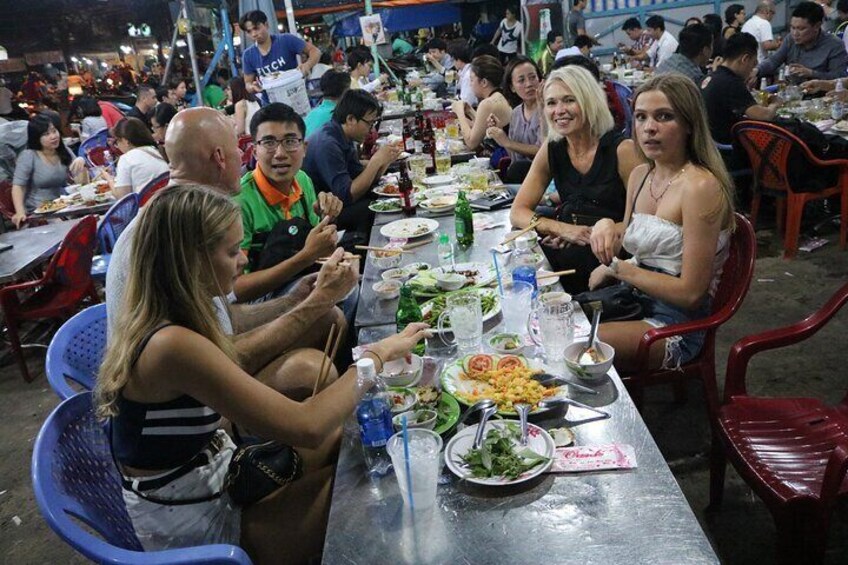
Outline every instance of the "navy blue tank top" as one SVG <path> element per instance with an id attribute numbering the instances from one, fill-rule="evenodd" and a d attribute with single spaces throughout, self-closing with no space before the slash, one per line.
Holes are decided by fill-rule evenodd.
<path id="1" fill-rule="evenodd" d="M 113 452 L 117 460 L 124 465 L 147 470 L 168 470 L 183 465 L 205 448 L 221 424 L 221 415 L 188 395 L 184 395 L 170 401 L 157 403 L 143 403 L 126 399 L 121 392 L 117 399 L 118 414 L 111 419 Z M 136 358 L 140 355 L 152 335 L 166 326 L 160 326 L 152 331 L 140 345 Z"/>

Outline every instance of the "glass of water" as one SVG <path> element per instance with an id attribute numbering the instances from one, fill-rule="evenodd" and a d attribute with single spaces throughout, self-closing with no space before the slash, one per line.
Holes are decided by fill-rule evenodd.
<path id="1" fill-rule="evenodd" d="M 447 345 L 456 344 L 461 353 L 470 353 L 479 351 L 481 347 L 483 330 L 481 296 L 475 292 L 462 292 L 447 296 L 445 309 L 439 317 L 438 322 L 439 335 Z M 455 340 L 448 341 L 445 335 L 446 329 L 454 334 Z"/>
<path id="2" fill-rule="evenodd" d="M 533 316 L 538 320 L 539 330 L 538 339 L 531 330 L 530 334 L 532 340 L 543 349 L 544 356 L 547 362 L 558 362 L 564 360 L 566 347 L 573 341 L 573 307 L 570 300 L 554 294 L 555 295 L 542 295 L 533 309 Z"/>
<path id="3" fill-rule="evenodd" d="M 501 299 L 502 309 L 506 331 L 512 333 L 523 334 L 526 330 L 528 316 L 531 310 L 532 295 L 534 290 L 531 283 L 524 281 L 514 281 L 510 282 L 504 281 L 503 286 L 503 295 Z"/>
<path id="4" fill-rule="evenodd" d="M 439 472 L 441 468 L 440 457 L 443 441 L 439 435 L 432 431 L 424 429 L 408 429 L 409 474 L 407 474 L 407 468 L 402 437 L 402 433 L 397 433 L 390 438 L 387 444 L 387 450 L 392 460 L 392 464 L 405 505 L 412 505 L 417 510 L 423 510 L 432 507 L 435 501 Z"/>

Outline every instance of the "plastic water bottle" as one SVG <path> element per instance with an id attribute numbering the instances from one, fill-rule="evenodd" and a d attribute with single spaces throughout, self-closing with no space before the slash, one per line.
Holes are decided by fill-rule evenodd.
<path id="1" fill-rule="evenodd" d="M 114 175 L 115 173 L 114 159 L 110 151 L 106 150 L 103 154 L 104 161 L 105 167 L 109 173 Z"/>
<path id="2" fill-rule="evenodd" d="M 440 267 L 447 269 L 453 267 L 455 263 L 454 248 L 449 236 L 447 233 L 440 234 L 437 249 L 438 260 Z"/>
<path id="3" fill-rule="evenodd" d="M 386 475 L 392 467 L 391 460 L 387 452 L 386 447 L 388 440 L 393 434 L 392 418 L 391 411 L 388 401 L 383 394 L 383 388 L 377 379 L 374 361 L 368 358 L 364 358 L 357 361 L 357 378 L 360 386 L 365 387 L 367 382 L 373 382 L 377 383 L 367 392 L 360 402 L 356 410 L 367 473 L 371 477 L 380 477 Z"/>
<path id="4" fill-rule="evenodd" d="M 837 121 L 841 120 L 844 112 L 844 105 L 841 99 L 837 97 L 834 100 L 831 107 L 831 118 Z M 840 94 L 845 91 L 844 85 L 842 79 L 837 79 L 834 91 L 836 94 Z"/>
<path id="5" fill-rule="evenodd" d="M 533 285 L 534 290 L 538 289 L 536 277 L 536 255 L 533 251 L 534 240 L 520 237 L 515 242 L 516 248 L 512 255 L 511 260 L 512 275 L 513 281 L 521 281 L 528 282 Z"/>

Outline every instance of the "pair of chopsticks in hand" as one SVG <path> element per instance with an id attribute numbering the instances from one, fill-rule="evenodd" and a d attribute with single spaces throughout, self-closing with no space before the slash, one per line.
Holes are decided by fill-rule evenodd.
<path id="1" fill-rule="evenodd" d="M 334 323 L 331 327 L 327 340 L 318 377 L 315 382 L 312 395 L 313 397 L 324 388 L 325 382 L 333 365 L 334 361 L 342 336 L 342 332 Z"/>
<path id="2" fill-rule="evenodd" d="M 342 259 L 339 263 L 340 266 L 351 266 L 351 261 L 358 258 L 358 256 L 349 252 L 345 252 Z M 315 262 L 322 265 L 329 261 L 330 257 L 321 257 Z"/>

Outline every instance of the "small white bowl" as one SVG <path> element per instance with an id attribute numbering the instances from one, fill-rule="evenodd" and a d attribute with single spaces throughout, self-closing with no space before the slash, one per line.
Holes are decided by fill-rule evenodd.
<path id="1" fill-rule="evenodd" d="M 372 251 L 372 263 L 380 270 L 392 269 L 400 266 L 403 258 L 402 253 L 398 253 L 384 256 L 385 257 L 379 257 Z"/>
<path id="2" fill-rule="evenodd" d="M 523 337 L 516 333 L 499 333 L 489 338 L 488 342 L 490 347 L 498 353 L 516 355 L 521 353 L 525 346 Z M 505 347 L 509 342 L 516 347 L 509 348 Z"/>
<path id="3" fill-rule="evenodd" d="M 392 414 L 399 414 L 413 409 L 418 404 L 417 395 L 410 389 L 401 388 L 379 393 L 387 398 Z M 397 402 L 393 401 L 397 398 Z"/>
<path id="4" fill-rule="evenodd" d="M 474 164 L 477 167 L 483 169 L 489 169 L 490 159 L 485 157 L 474 157 L 469 160 L 469 162 Z"/>
<path id="5" fill-rule="evenodd" d="M 410 278 L 409 272 L 404 268 L 395 268 L 386 271 L 382 273 L 381 278 L 385 281 L 393 281 L 404 282 Z"/>
<path id="6" fill-rule="evenodd" d="M 461 289 L 465 284 L 467 280 L 465 276 L 458 273 L 438 273 L 434 275 L 437 288 L 447 291 L 452 291 Z"/>
<path id="7" fill-rule="evenodd" d="M 603 357 L 603 361 L 599 363 L 585 363 L 577 358 L 586 346 L 588 340 L 584 339 L 572 343 L 565 348 L 565 360 L 566 364 L 577 377 L 588 381 L 597 380 L 603 377 L 613 365 L 615 351 L 613 347 L 605 343 L 598 340 L 594 341 L 598 350 Z"/>
<path id="8" fill-rule="evenodd" d="M 424 271 L 430 270 L 431 266 L 429 263 L 423 262 L 415 262 L 410 264 L 403 267 L 406 270 L 410 277 L 413 277 Z"/>
<path id="9" fill-rule="evenodd" d="M 393 425 L 398 432 L 402 429 L 402 416 L 407 415 L 407 429 L 421 429 L 434 430 L 438 416 L 436 410 L 426 409 L 422 409 L 405 412 L 392 417 Z"/>
<path id="10" fill-rule="evenodd" d="M 386 280 L 375 283 L 372 287 L 379 300 L 389 300 L 397 298 L 399 295 L 399 291 L 403 283 L 398 280 Z"/>
<path id="11" fill-rule="evenodd" d="M 419 355 L 411 354 L 409 363 L 403 358 L 397 359 L 386 363 L 380 376 L 384 383 L 390 387 L 400 387 L 413 386 L 418 383 L 421 377 L 423 369 L 423 360 Z"/>

